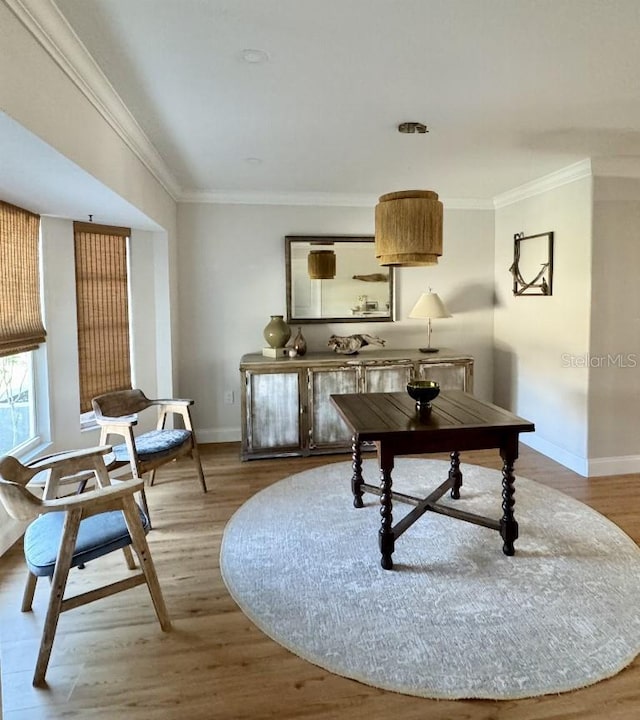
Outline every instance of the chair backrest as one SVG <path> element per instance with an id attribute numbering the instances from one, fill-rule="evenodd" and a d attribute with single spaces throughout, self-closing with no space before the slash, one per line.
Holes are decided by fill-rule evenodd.
<path id="1" fill-rule="evenodd" d="M 130 390 L 116 391 L 103 394 L 92 399 L 92 403 L 96 417 L 108 417 L 113 418 L 133 415 L 147 408 L 153 404 L 151 400 L 139 389 L 132 389 Z"/>
<path id="2" fill-rule="evenodd" d="M 13 456 L 2 456 L 0 460 L 0 501 L 9 515 L 14 519 L 24 521 L 33 519 L 39 515 L 42 503 L 40 499 L 26 488 L 26 484 L 42 470 L 29 468 L 23 465 Z"/>
<path id="3" fill-rule="evenodd" d="M 62 452 L 35 460 L 26 465 L 10 455 L 0 457 L 0 501 L 12 518 L 19 520 L 32 520 L 46 510 L 46 502 L 55 496 L 57 485 L 61 479 L 87 473 L 93 473 L 100 488 L 111 484 L 104 458 L 112 450 L 111 446 L 103 445 L 81 450 Z M 47 471 L 50 475 L 42 498 L 31 492 L 27 485 L 36 475 Z"/>

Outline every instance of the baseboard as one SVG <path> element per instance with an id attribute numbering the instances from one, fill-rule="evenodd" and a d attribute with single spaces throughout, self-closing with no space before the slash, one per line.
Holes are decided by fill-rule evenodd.
<path id="1" fill-rule="evenodd" d="M 609 475 L 622 475 L 636 473 L 640 473 L 640 455 L 623 456 L 598 458 L 588 459 L 588 473 L 589 477 L 593 477 Z"/>
<path id="2" fill-rule="evenodd" d="M 520 434 L 520 441 L 526 445 L 579 474 L 584 477 L 589 477 L 588 459 L 577 456 L 550 442 L 541 438 L 535 434 Z"/>
<path id="3" fill-rule="evenodd" d="M 199 443 L 212 443 L 235 442 L 241 441 L 241 428 L 232 428 L 210 429 L 196 429 L 196 435 Z"/>
<path id="4" fill-rule="evenodd" d="M 611 475 L 622 475 L 636 473 L 640 473 L 640 455 L 594 458 L 585 458 L 579 457 L 535 435 L 520 435 L 520 442 L 552 459 L 584 477 L 597 477 Z"/>

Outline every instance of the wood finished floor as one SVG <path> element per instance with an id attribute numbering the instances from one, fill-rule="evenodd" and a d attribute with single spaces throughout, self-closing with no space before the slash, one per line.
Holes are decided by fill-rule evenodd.
<path id="1" fill-rule="evenodd" d="M 393 717 L 408 720 L 573 720 L 633 720 L 640 717 L 640 658 L 613 678 L 575 692 L 517 701 L 432 701 L 383 691 L 329 673 L 302 660 L 270 640 L 245 617 L 228 594 L 219 572 L 219 548 L 225 524 L 236 509 L 257 491 L 293 473 L 330 462 L 348 462 L 347 455 L 240 462 L 238 443 L 202 446 L 202 456 L 210 492 L 202 495 L 188 459 L 160 471 L 156 486 L 147 491 L 155 528 L 148 538 L 174 628 L 170 634 L 161 633 L 144 586 L 71 611 L 61 616 L 45 689 L 33 689 L 31 680 L 48 593 L 48 583 L 40 582 L 32 614 L 18 611 L 25 574 L 20 544 L 0 559 L 0 655 L 4 720 L 37 720 L 41 718 L 124 719 L 234 720 L 276 718 L 373 720 Z M 585 479 L 524 446 L 515 472 L 573 495 L 610 518 L 638 542 L 640 538 L 640 475 Z M 103 578 L 126 571 L 120 552 L 73 573 L 72 588 L 83 589 L 92 584 L 92 576 Z M 498 469 L 501 463 L 495 452 L 465 453 L 463 461 Z"/>

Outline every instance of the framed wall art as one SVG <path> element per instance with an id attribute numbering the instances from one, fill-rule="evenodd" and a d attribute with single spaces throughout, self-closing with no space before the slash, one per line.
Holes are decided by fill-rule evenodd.
<path id="1" fill-rule="evenodd" d="M 554 232 L 547 232 L 529 236 L 519 233 L 514 234 L 514 256 L 513 263 L 509 269 L 513 278 L 513 294 L 519 296 L 531 295 L 538 296 L 552 296 L 553 284 L 553 254 Z"/>

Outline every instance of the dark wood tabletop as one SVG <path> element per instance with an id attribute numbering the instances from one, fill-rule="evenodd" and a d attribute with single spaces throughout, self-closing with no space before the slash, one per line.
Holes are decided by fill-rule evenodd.
<path id="1" fill-rule="evenodd" d="M 407 432 L 428 434 L 434 431 L 445 432 L 449 429 L 475 429 L 488 427 L 507 428 L 521 432 L 533 431 L 534 427 L 532 423 L 490 403 L 481 400 L 470 394 L 460 391 L 452 390 L 443 392 L 431 403 L 432 408 L 430 412 L 420 413 L 416 410 L 415 401 L 409 397 L 407 393 L 372 393 L 332 395 L 332 401 L 351 430 L 357 432 L 361 440 L 376 440 L 383 436 Z"/>

